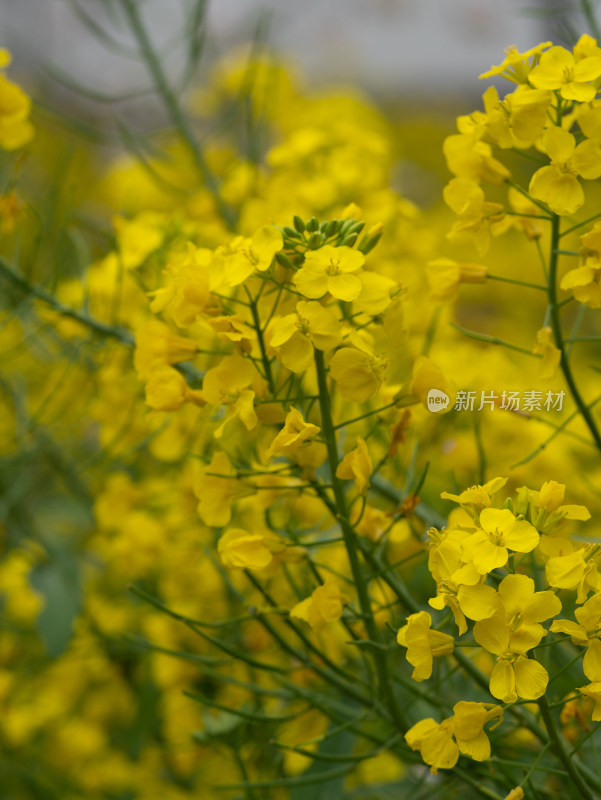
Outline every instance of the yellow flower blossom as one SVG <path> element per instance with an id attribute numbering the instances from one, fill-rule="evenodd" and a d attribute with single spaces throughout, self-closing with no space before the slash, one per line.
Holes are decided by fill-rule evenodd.
<path id="1" fill-rule="evenodd" d="M 465 539 L 462 545 L 464 561 L 473 563 L 478 572 L 485 574 L 497 568 L 505 566 L 509 556 L 508 549 L 522 553 L 530 552 L 538 545 L 540 537 L 536 529 L 524 519 L 518 519 L 507 509 L 500 509 L 486 508 L 480 513 L 479 522 L 481 528 Z"/>
<path id="2" fill-rule="evenodd" d="M 515 45 L 509 47 L 505 49 L 505 58 L 501 64 L 491 67 L 489 71 L 483 73 L 478 77 L 481 79 L 492 77 L 501 76 L 509 80 L 519 84 L 523 84 L 527 83 L 529 75 L 533 67 L 538 61 L 542 52 L 547 48 L 551 47 L 552 42 L 544 42 L 522 53 L 520 53 Z"/>
<path id="3" fill-rule="evenodd" d="M 398 290 L 399 284 L 391 278 L 377 273 L 364 271 L 361 275 L 362 291 L 358 298 L 355 299 L 353 306 L 354 311 L 360 311 L 370 315 L 375 316 L 384 313 L 391 304 L 391 294 Z"/>
<path id="4" fill-rule="evenodd" d="M 473 243 L 479 255 L 484 255 L 489 248 L 491 236 L 503 231 L 508 224 L 504 221 L 505 212 L 503 207 L 500 203 L 486 202 L 483 189 L 473 180 L 461 177 L 452 179 L 443 191 L 445 202 L 459 217 L 446 237 L 451 241 L 458 244 L 468 244 Z"/>
<path id="5" fill-rule="evenodd" d="M 514 222 L 516 226 L 520 226 L 529 240 L 534 241 L 539 240 L 543 233 L 543 228 L 540 220 L 533 218 L 538 215 L 539 210 L 535 204 L 526 196 L 513 187 L 510 187 L 508 191 L 508 199 L 512 210 L 525 216 L 514 217 Z"/>
<path id="6" fill-rule="evenodd" d="M 158 368 L 193 359 L 197 353 L 198 347 L 197 343 L 189 338 L 176 336 L 167 325 L 157 320 L 150 320 L 139 326 L 136 332 L 136 348 L 134 352 L 134 365 L 139 375 L 143 378 L 149 376 Z"/>
<path id="7" fill-rule="evenodd" d="M 589 684 L 578 689 L 580 693 L 594 701 L 594 707 L 592 713 L 592 721 L 601 721 L 601 682 L 597 681 L 594 681 Z"/>
<path id="8" fill-rule="evenodd" d="M 410 615 L 407 619 L 407 624 L 397 632 L 397 642 L 407 648 L 406 660 L 415 668 L 411 677 L 418 682 L 428 679 L 432 675 L 433 661 L 434 657 L 451 654 L 454 648 L 454 640 L 452 636 L 435 630 L 431 630 L 432 619 L 428 612 L 423 611 Z"/>
<path id="9" fill-rule="evenodd" d="M 362 289 L 362 283 L 358 276 L 354 275 L 364 264 L 365 258 L 362 253 L 347 246 L 335 247 L 331 245 L 327 245 L 319 249 L 307 252 L 303 266 L 295 275 L 294 279 L 297 289 L 306 297 L 313 299 L 318 299 L 329 293 L 337 299 L 350 302 L 358 297 Z"/>
<path id="10" fill-rule="evenodd" d="M 498 591 L 498 607 L 494 614 L 488 619 L 477 621 L 474 627 L 474 637 L 486 649 L 501 656 L 504 652 L 525 654 L 529 650 L 538 645 L 547 632 L 540 623 L 560 613 L 562 605 L 558 597 L 550 590 L 535 592 L 534 581 L 526 575 L 518 574 L 509 574 L 501 581 Z M 491 649 L 492 645 L 498 649 Z"/>
<path id="11" fill-rule="evenodd" d="M 338 466 L 336 472 L 336 476 L 344 480 L 353 480 L 358 491 L 361 495 L 367 492 L 370 478 L 373 467 L 372 461 L 365 440 L 358 436 L 356 448 L 346 454 Z"/>
<path id="12" fill-rule="evenodd" d="M 471 180 L 475 182 L 483 180 L 496 184 L 501 184 L 510 177 L 510 172 L 503 164 L 492 156 L 492 149 L 490 145 L 482 141 L 478 132 L 474 131 L 469 133 L 460 133 L 449 136 L 444 140 L 443 149 L 449 171 L 459 178 Z"/>
<path id="13" fill-rule="evenodd" d="M 426 274 L 432 299 L 437 302 L 454 301 L 457 296 L 460 284 L 467 283 L 485 283 L 487 278 L 487 268 L 478 264 L 460 263 L 448 258 L 438 258 L 427 263 Z"/>
<path id="14" fill-rule="evenodd" d="M 587 57 L 577 61 L 572 53 L 560 46 L 554 46 L 541 55 L 539 64 L 533 68 L 528 77 L 531 84 L 537 88 L 547 90 L 559 90 L 564 99 L 585 102 L 592 100 L 595 96 L 597 90 L 590 82 L 601 76 L 601 57 L 597 56 Z"/>
<path id="15" fill-rule="evenodd" d="M 574 612 L 577 622 L 563 619 L 554 621 L 551 626 L 551 631 L 564 633 L 570 635 L 574 644 L 587 646 L 587 650 L 583 659 L 583 671 L 589 680 L 595 682 L 601 682 L 601 593 L 596 593 Z"/>
<path id="16" fill-rule="evenodd" d="M 189 401 L 201 406 L 205 405 L 205 399 L 201 391 L 191 389 L 182 374 L 172 367 L 164 366 L 151 371 L 145 381 L 146 404 L 156 411 L 176 411 Z"/>
<path id="17" fill-rule="evenodd" d="M 597 560 L 591 556 L 597 551 L 596 545 L 589 545 L 568 553 L 550 556 L 545 566 L 545 572 L 548 584 L 555 588 L 577 590 L 577 603 L 584 603 L 588 594 L 592 591 L 598 591 L 601 587 L 601 580 L 598 574 Z"/>
<path id="18" fill-rule="evenodd" d="M 508 478 L 497 477 L 490 480 L 483 485 L 476 485 L 465 490 L 458 495 L 453 494 L 445 491 L 440 494 L 441 498 L 451 500 L 466 508 L 472 512 L 480 512 L 485 508 L 489 508 L 492 503 L 492 496 L 502 488 L 504 487 Z"/>
<path id="19" fill-rule="evenodd" d="M 437 596 L 428 600 L 430 606 L 438 610 L 448 606 L 453 613 L 460 637 L 467 631 L 466 617 L 472 620 L 477 621 L 491 617 L 497 609 L 499 604 L 497 594 L 493 588 L 482 583 L 456 585 L 450 578 L 440 582 L 437 587 Z"/>
<path id="20" fill-rule="evenodd" d="M 539 623 L 557 614 L 561 609 L 561 603 L 552 591 L 535 592 L 533 580 L 524 575 L 510 574 L 504 578 L 499 587 L 500 610 L 490 619 L 477 622 L 474 627 L 474 637 L 481 646 L 498 657 L 490 678 L 490 693 L 504 702 L 514 702 L 518 696 L 527 699 L 536 699 L 544 693 L 548 680 L 548 674 L 542 666 L 532 659 L 527 658 L 526 653 L 539 644 L 546 632 Z"/>
<path id="21" fill-rule="evenodd" d="M 120 264 L 127 269 L 133 269 L 141 265 L 149 255 L 158 249 L 164 241 L 165 235 L 165 215 L 154 212 L 142 212 L 132 219 L 127 219 L 120 216 L 114 217 L 112 221 L 115 233 Z"/>
<path id="22" fill-rule="evenodd" d="M 354 347 L 342 347 L 334 353 L 330 361 L 330 375 L 336 382 L 342 397 L 348 400 L 360 403 L 365 402 L 378 391 L 383 380 L 383 373 L 387 365 L 384 360 L 365 351 Z"/>
<path id="23" fill-rule="evenodd" d="M 350 598 L 343 593 L 335 579 L 329 578 L 314 590 L 311 596 L 298 603 L 290 612 L 290 617 L 301 619 L 308 623 L 313 630 L 319 631 L 324 629 L 326 625 L 341 618 L 344 608 L 344 604 L 349 602 Z"/>
<path id="24" fill-rule="evenodd" d="M 264 225 L 256 231 L 251 238 L 237 237 L 227 245 L 218 247 L 211 268 L 214 273 L 221 273 L 223 281 L 227 286 L 232 287 L 241 284 L 256 270 L 264 272 L 270 267 L 275 255 L 283 246 L 283 238 L 281 233 L 274 225 Z"/>
<path id="25" fill-rule="evenodd" d="M 423 719 L 407 731 L 405 738 L 412 750 L 419 750 L 425 763 L 431 766 L 431 771 L 436 773 L 438 769 L 449 769 L 456 765 L 460 752 L 477 761 L 484 761 L 490 757 L 491 750 L 489 740 L 483 728 L 491 720 L 502 720 L 503 712 L 500 706 L 488 706 L 482 702 L 460 701 L 453 708 L 453 716 L 438 724 L 431 718 Z"/>
<path id="26" fill-rule="evenodd" d="M 33 138 L 34 130 L 28 118 L 31 110 L 31 102 L 29 98 L 20 87 L 8 80 L 4 74 L 0 72 L 0 148 L 10 151 L 21 148 Z M 0 61 L 0 68 L 7 66 L 10 62 L 10 55 L 7 50 L 2 50 L 3 57 Z"/>
<path id="27" fill-rule="evenodd" d="M 577 105 L 574 110 L 575 117 L 582 132 L 587 139 L 601 139 L 601 99 L 595 99 L 589 103 L 585 103 Z"/>
<path id="28" fill-rule="evenodd" d="M 586 260 L 583 265 L 568 272 L 562 279 L 560 285 L 561 289 L 567 291 L 571 290 L 573 295 L 576 300 L 594 309 L 601 308 L 601 260 L 591 258 Z"/>
<path id="29" fill-rule="evenodd" d="M 451 385 L 444 375 L 441 369 L 432 360 L 420 354 L 414 362 L 412 370 L 412 377 L 409 387 L 409 393 L 417 398 L 423 405 L 427 407 L 427 400 L 430 390 L 435 389 L 445 393 L 450 399 L 449 405 L 442 413 L 444 413 L 452 408 L 454 393 Z"/>
<path id="30" fill-rule="evenodd" d="M 282 429 L 276 436 L 268 449 L 267 454 L 268 458 L 279 455 L 294 458 L 300 449 L 303 449 L 310 445 L 320 431 L 319 426 L 306 422 L 301 412 L 295 408 L 293 406 L 286 417 L 285 423 Z"/>
<path id="31" fill-rule="evenodd" d="M 575 59 L 578 62 L 586 58 L 597 56 L 601 56 L 601 49 L 598 45 L 597 40 L 588 34 L 582 34 L 574 46 L 572 51 Z"/>
<path id="32" fill-rule="evenodd" d="M 17 222 L 22 216 L 24 211 L 24 207 L 15 191 L 11 190 L 5 194 L 0 196 L 0 234 L 10 234 L 16 229 Z"/>
<path id="33" fill-rule="evenodd" d="M 202 321 L 206 328 L 215 333 L 218 339 L 224 342 L 233 342 L 237 347 L 238 352 L 242 354 L 249 353 L 252 349 L 252 341 L 256 338 L 256 334 L 240 314 L 233 314 L 225 316 L 208 317 Z"/>
<path id="34" fill-rule="evenodd" d="M 150 293 L 152 300 L 150 306 L 151 311 L 156 314 L 163 312 L 179 327 L 185 328 L 193 324 L 198 316 L 204 313 L 218 313 L 220 309 L 210 291 L 210 274 L 209 269 L 213 256 L 212 251 L 205 248 L 196 248 L 190 243 L 186 252 L 167 267 L 168 280 L 166 286 Z"/>
<path id="35" fill-rule="evenodd" d="M 551 164 L 538 169 L 531 178 L 529 192 L 532 197 L 546 203 L 553 212 L 560 215 L 573 215 L 584 203 L 584 193 L 577 175 L 589 181 L 601 176 L 601 143 L 597 140 L 588 139 L 576 145 L 575 137 L 563 128 L 552 126 L 546 130 L 542 138 L 542 147 L 551 160 Z"/>
<path id="36" fill-rule="evenodd" d="M 429 765 L 433 773 L 437 773 L 439 769 L 451 769 L 456 765 L 460 753 L 459 748 L 453 739 L 451 718 L 438 724 L 433 718 L 427 718 L 420 721 L 410 728 L 405 735 L 405 739 L 412 750 L 419 750 L 425 763 Z"/>
<path id="37" fill-rule="evenodd" d="M 549 678 L 546 669 L 536 661 L 521 654 L 505 653 L 500 656 L 495 665 L 490 679 L 489 688 L 492 695 L 506 703 L 515 702 L 519 697 L 528 700 L 534 700 L 540 697 L 545 693 Z"/>
<path id="38" fill-rule="evenodd" d="M 563 555 L 563 553 L 556 552 L 550 538 L 561 531 L 569 520 L 582 521 L 590 520 L 590 513 L 587 508 L 583 506 L 564 503 L 566 486 L 553 480 L 543 483 L 540 490 L 532 490 L 524 486 L 519 491 L 516 506 L 516 511 L 529 517 L 537 529 L 542 534 L 541 545 L 546 555 Z M 552 550 L 547 552 L 550 546 Z"/>
<path id="39" fill-rule="evenodd" d="M 554 344 L 552 340 L 552 329 L 547 326 L 542 328 L 537 332 L 536 343 L 532 352 L 542 356 L 540 374 L 541 379 L 546 380 L 550 380 L 555 377 L 560 362 L 561 352 Z"/>
<path id="40" fill-rule="evenodd" d="M 255 390 L 248 388 L 256 382 L 257 374 L 251 362 L 238 355 L 224 357 L 219 365 L 207 371 L 203 380 L 202 393 L 207 403 L 214 406 L 227 405 L 226 417 L 220 426 L 214 432 L 216 439 L 221 437 L 225 427 L 232 419 L 239 418 L 247 430 L 251 430 L 258 424 L 258 418 L 254 409 Z"/>
<path id="41" fill-rule="evenodd" d="M 216 451 L 209 464 L 196 467 L 193 479 L 193 490 L 198 501 L 197 510 L 200 518 L 206 525 L 220 527 L 227 525 L 231 520 L 234 500 L 253 493 L 254 490 L 244 485 L 240 480 L 236 480 L 236 472 L 232 467 L 228 457 L 223 451 Z"/>
<path id="42" fill-rule="evenodd" d="M 340 324 L 338 320 L 339 315 L 334 308 L 327 308 L 316 302 L 299 301 L 296 306 L 296 313 L 274 318 L 266 334 L 266 338 L 271 348 L 275 348 L 277 356 L 284 366 L 294 372 L 305 372 L 313 362 L 314 347 L 320 350 L 331 350 L 341 342 Z"/>
<path id="43" fill-rule="evenodd" d="M 483 125 L 487 136 L 502 148 L 528 149 L 537 141 L 548 121 L 547 111 L 552 99 L 552 94 L 546 91 L 534 90 L 522 84 L 512 93 L 506 95 L 501 102 L 496 87 L 492 86 L 483 94 L 485 113 L 477 112 L 471 116 L 476 125 Z"/>
<path id="44" fill-rule="evenodd" d="M 275 537 L 272 542 L 268 536 L 262 533 L 251 533 L 241 528 L 231 528 L 222 535 L 218 542 L 218 550 L 222 563 L 227 567 L 241 568 L 253 570 L 260 570 L 269 566 L 273 560 L 275 553 L 281 548 L 276 545 Z"/>

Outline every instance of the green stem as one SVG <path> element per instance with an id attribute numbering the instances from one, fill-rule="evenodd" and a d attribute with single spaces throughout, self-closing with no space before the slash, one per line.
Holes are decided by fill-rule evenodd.
<path id="1" fill-rule="evenodd" d="M 584 782 L 582 776 L 578 773 L 572 760 L 564 745 L 545 697 L 543 696 L 538 702 L 542 717 L 548 732 L 552 748 L 565 767 L 574 785 L 585 800 L 594 800 L 594 796 L 588 785 Z"/>
<path id="2" fill-rule="evenodd" d="M 114 338 L 132 347 L 135 343 L 134 338 L 130 332 L 121 327 L 108 325 L 88 315 L 64 305 L 56 297 L 41 286 L 31 283 L 17 272 L 7 263 L 0 258 L 0 273 L 4 275 L 17 287 L 26 294 L 41 300 L 53 308 L 56 312 L 79 322 L 105 337 Z"/>
<path id="3" fill-rule="evenodd" d="M 271 362 L 267 354 L 264 338 L 256 302 L 251 296 L 247 288 L 246 290 L 249 298 L 251 311 L 261 353 L 261 357 L 265 373 L 265 376 L 268 383 L 270 394 L 275 395 L 275 385 L 271 366 Z"/>
<path id="4" fill-rule="evenodd" d="M 601 452 L 601 436 L 590 408 L 584 401 L 576 384 L 568 359 L 564 341 L 557 299 L 557 283 L 558 251 L 560 236 L 560 217 L 553 213 L 551 233 L 551 248 L 549 264 L 548 299 L 551 312 L 551 324 L 556 346 L 561 352 L 560 365 L 568 387 L 573 399 L 595 442 L 597 447 Z"/>
<path id="5" fill-rule="evenodd" d="M 336 430 L 361 420 L 377 414 L 389 409 L 396 405 L 396 401 L 388 404 L 382 407 L 373 410 L 366 413 L 333 426 L 335 431 Z"/>
<path id="6" fill-rule="evenodd" d="M 539 290 L 547 292 L 547 287 L 542 285 L 532 283 L 523 281 L 516 279 L 498 275 L 488 273 L 486 277 L 491 280 L 495 280 L 509 283 Z"/>
<path id="7" fill-rule="evenodd" d="M 560 236 L 560 238 L 568 235 L 574 231 L 584 226 L 590 222 L 594 221 L 600 217 L 601 217 L 601 212 L 599 212 L 565 230 Z"/>
<path id="8" fill-rule="evenodd" d="M 154 80 L 157 89 L 162 98 L 173 123 L 187 146 L 202 177 L 208 189 L 214 197 L 219 212 L 229 228 L 233 228 L 236 220 L 233 209 L 225 203 L 220 193 L 216 178 L 210 168 L 192 130 L 188 119 L 182 109 L 178 99 L 168 83 L 165 73 L 139 13 L 136 0 L 120 0 L 140 49 L 142 55 Z"/>
<path id="9" fill-rule="evenodd" d="M 582 12 L 588 22 L 590 34 L 598 40 L 601 38 L 601 29 L 598 23 L 590 0 L 579 0 L 582 7 Z"/>
<path id="10" fill-rule="evenodd" d="M 344 539 L 350 566 L 360 606 L 368 636 L 373 642 L 380 643 L 381 637 L 373 616 L 370 598 L 358 555 L 359 548 L 357 535 L 349 519 L 347 503 L 343 483 L 336 475 L 339 462 L 335 429 L 332 418 L 327 377 L 323 353 L 315 349 L 315 362 L 317 375 L 323 437 L 326 443 L 336 514 Z M 406 731 L 408 726 L 398 706 L 388 671 L 387 654 L 378 648 L 373 648 L 372 654 L 378 676 L 379 690 L 381 698 L 388 703 L 395 722 L 401 731 Z"/>
<path id="11" fill-rule="evenodd" d="M 494 336 L 482 333 L 471 331 L 462 327 L 455 323 L 451 322 L 451 326 L 464 335 L 469 338 L 491 344 L 505 347 L 528 356 L 539 358 L 540 356 L 527 349 L 504 341 Z"/>

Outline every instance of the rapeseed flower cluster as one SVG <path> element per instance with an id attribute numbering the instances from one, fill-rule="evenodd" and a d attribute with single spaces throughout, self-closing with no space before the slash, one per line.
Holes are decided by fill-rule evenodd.
<path id="1" fill-rule="evenodd" d="M 343 781 L 350 793 L 380 783 L 409 794 L 423 779 L 423 761 L 451 793 L 481 785 L 489 798 L 547 796 L 559 786 L 592 798 L 600 782 L 588 765 L 589 719 L 601 720 L 601 590 L 596 539 L 580 530 L 597 503 L 601 476 L 591 374 L 570 354 L 596 332 L 587 309 L 599 309 L 600 222 L 574 217 L 594 195 L 601 168 L 598 88 L 601 54 L 591 37 L 582 37 L 571 51 L 545 43 L 522 54 L 513 48 L 492 72 L 518 84 L 506 97 L 487 89 L 483 110 L 464 117 L 442 147 L 452 178 L 441 193 L 455 220 L 438 207 L 420 210 L 394 189 L 399 129 L 356 93 L 307 92 L 273 59 L 261 54 L 220 64 L 208 89 L 194 98 L 196 116 L 211 120 L 249 114 L 258 131 L 242 142 L 229 138 L 190 147 L 188 127 L 161 145 L 164 157 L 124 158 L 82 191 L 81 206 L 103 205 L 106 219 L 98 227 L 78 213 L 91 230 L 66 227 L 65 274 L 48 279 L 49 250 L 38 260 L 34 218 L 11 212 L 0 272 L 10 289 L 0 335 L 6 365 L 0 394 L 1 479 L 19 473 L 2 509 L 0 588 L 7 628 L 0 639 L 0 742 L 16 765 L 10 776 L 12 797 L 29 797 L 22 765 L 35 762 L 34 790 L 57 786 L 51 796 L 100 800 L 270 795 L 277 800 L 317 782 Z M 8 88 L 7 141 L 24 147 L 31 138 L 26 97 Z M 467 414 L 460 401 L 474 387 L 489 405 Z M 562 334 L 563 305 L 581 305 L 569 337 Z M 564 482 L 585 465 L 587 482 L 573 482 L 568 504 Z M 562 392 L 567 408 L 545 409 L 545 398 Z M 31 474 L 42 487 L 36 509 L 29 504 Z M 541 302 L 515 302 L 516 291 L 531 291 Z M 492 326 L 482 333 L 462 328 L 468 319 Z M 16 209 L 25 184 L 3 202 Z M 448 403 L 433 414 L 431 392 Z M 563 258 L 578 258 L 578 265 L 562 273 Z M 516 368 L 518 356 L 539 369 Z M 566 754 L 564 731 L 576 749 Z"/>

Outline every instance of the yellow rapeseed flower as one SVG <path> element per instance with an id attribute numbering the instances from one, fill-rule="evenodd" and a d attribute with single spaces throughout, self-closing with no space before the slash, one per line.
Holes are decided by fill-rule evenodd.
<path id="1" fill-rule="evenodd" d="M 34 129 L 28 119 L 31 109 L 31 102 L 29 98 L 20 87 L 8 80 L 4 74 L 0 72 L 0 148 L 10 151 L 21 148 L 34 137 Z M 0 49 L 0 69 L 8 65 L 11 59 L 10 54 L 5 49 Z"/>
<path id="2" fill-rule="evenodd" d="M 342 347 L 334 353 L 330 361 L 330 375 L 336 382 L 341 395 L 348 400 L 360 403 L 365 402 L 378 391 L 383 380 L 383 372 L 387 365 L 384 360 L 361 349 L 350 347 Z"/>
<path id="3" fill-rule="evenodd" d="M 351 600 L 341 590 L 335 579 L 329 578 L 314 590 L 311 596 L 298 603 L 290 612 L 290 617 L 301 619 L 308 623 L 313 630 L 320 631 L 328 624 L 341 618 L 344 608 L 344 604 Z"/>
<path id="4" fill-rule="evenodd" d="M 549 90 L 559 90 L 564 99 L 582 102 L 587 102 L 593 99 L 596 93 L 596 87 L 590 82 L 601 76 L 601 56 L 586 57 L 577 62 L 572 53 L 560 46 L 554 46 L 541 55 L 539 64 L 533 68 L 528 77 L 532 85 L 540 89 Z"/>
<path id="5" fill-rule="evenodd" d="M 407 624 L 397 632 L 397 642 L 407 648 L 406 659 L 414 668 L 411 678 L 419 682 L 431 677 L 433 665 L 433 658 L 452 653 L 454 648 L 454 640 L 452 636 L 436 630 L 431 630 L 432 619 L 428 612 L 423 611 L 410 615 L 407 619 Z"/>
<path id="6" fill-rule="evenodd" d="M 306 297 L 313 299 L 321 298 L 328 292 L 335 298 L 345 301 L 352 301 L 358 297 L 362 289 L 362 283 L 358 276 L 354 275 L 364 264 L 365 258 L 362 253 L 347 246 L 335 247 L 331 245 L 327 245 L 317 250 L 307 252 L 303 266 L 295 275 L 294 279 L 297 289 Z"/>
<path id="7" fill-rule="evenodd" d="M 357 441 L 357 445 L 353 450 L 346 454 L 338 466 L 336 472 L 336 476 L 344 480 L 353 480 L 357 489 L 360 494 L 364 494 L 368 491 L 370 477 L 373 467 L 372 461 L 365 440 L 358 436 Z"/>
<path id="8" fill-rule="evenodd" d="M 552 211 L 559 215 L 573 215 L 584 203 L 584 192 L 577 176 L 590 180 L 601 177 L 601 143 L 597 140 L 588 139 L 576 145 L 575 137 L 563 128 L 552 126 L 542 136 L 542 147 L 551 160 L 550 164 L 537 170 L 531 178 L 529 192 L 532 197 L 547 204 Z"/>
<path id="9" fill-rule="evenodd" d="M 531 552 L 539 542 L 540 536 L 536 529 L 524 519 L 518 519 L 507 509 L 498 509 L 486 508 L 480 514 L 479 520 L 480 528 L 463 541 L 463 557 L 466 562 L 472 562 L 479 573 L 485 574 L 497 568 L 505 566 L 509 556 L 508 549 L 522 553 Z"/>

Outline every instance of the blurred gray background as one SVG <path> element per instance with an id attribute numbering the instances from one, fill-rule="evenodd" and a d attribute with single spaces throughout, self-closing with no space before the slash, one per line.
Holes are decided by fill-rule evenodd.
<path id="1" fill-rule="evenodd" d="M 486 68 L 502 60 L 504 47 L 515 43 L 520 49 L 531 47 L 548 36 L 554 14 L 541 15 L 546 0 L 212 0 L 208 0 L 208 41 L 204 61 L 212 59 L 216 54 L 251 38 L 261 13 L 264 24 L 269 19 L 269 42 L 294 58 L 312 81 L 356 83 L 375 93 L 400 96 L 439 95 L 450 90 L 474 93 L 483 90 L 476 77 Z M 127 48 L 133 45 L 123 23 L 117 0 L 0 0 L 0 44 L 14 51 L 14 76 L 22 76 L 47 64 L 82 83 L 102 91 L 119 92 L 145 84 L 146 76 L 138 63 L 126 54 L 109 50 L 89 32 L 76 13 L 77 8 Z M 140 4 L 155 42 L 162 48 L 169 72 L 175 76 L 182 65 L 181 31 L 195 0 L 147 0 Z"/>

